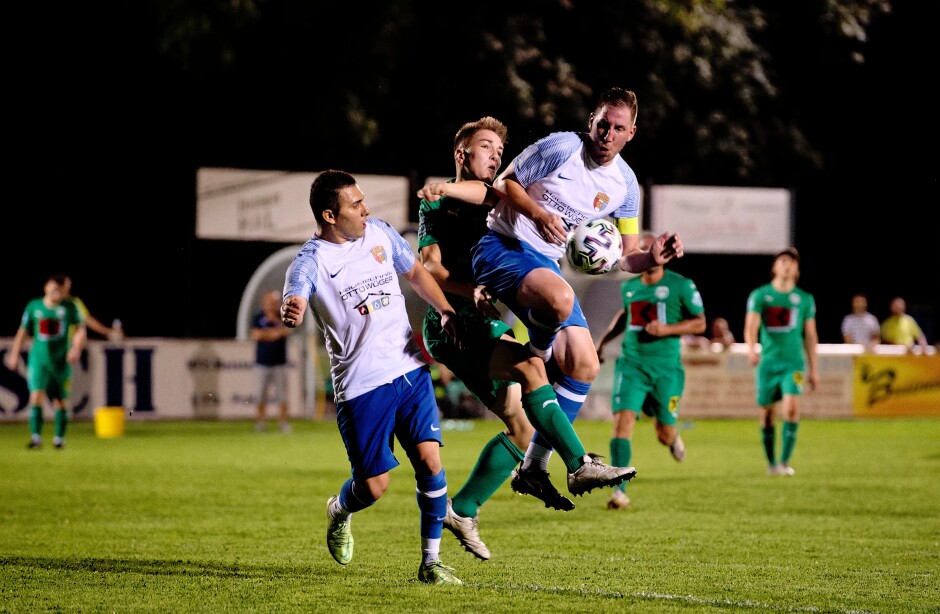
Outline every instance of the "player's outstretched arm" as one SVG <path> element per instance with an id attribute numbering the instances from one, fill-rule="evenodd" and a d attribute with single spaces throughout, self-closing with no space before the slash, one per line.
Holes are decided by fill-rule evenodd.
<path id="1" fill-rule="evenodd" d="M 454 182 L 436 182 L 427 184 L 416 193 L 418 197 L 433 203 L 444 197 L 452 197 L 467 203 L 476 205 L 493 204 L 494 197 L 490 195 L 490 187 L 481 181 L 475 180 Z"/>

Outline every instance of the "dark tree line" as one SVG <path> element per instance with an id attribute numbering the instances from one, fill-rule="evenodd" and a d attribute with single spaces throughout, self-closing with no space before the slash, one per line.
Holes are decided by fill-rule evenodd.
<path id="1" fill-rule="evenodd" d="M 98 304 L 111 302 L 113 276 L 127 272 L 182 293 L 179 307 L 163 318 L 122 317 L 132 334 L 232 336 L 238 295 L 256 266 L 281 245 L 234 245 L 193 239 L 195 168 L 209 166 L 312 171 L 335 166 L 355 172 L 406 175 L 415 178 L 452 173 L 450 146 L 461 122 L 492 114 L 510 126 L 506 161 L 531 141 L 555 130 L 584 129 L 599 90 L 613 84 L 636 90 L 640 104 L 637 136 L 624 153 L 643 183 L 788 187 L 796 193 L 796 245 L 804 252 L 804 286 L 833 293 L 819 316 L 823 341 L 833 341 L 833 324 L 848 308 L 848 292 L 865 289 L 878 309 L 895 293 L 936 310 L 917 283 L 898 279 L 875 245 L 892 249 L 900 208 L 936 199 L 936 123 L 926 105 L 935 45 L 936 3 L 894 3 L 889 0 L 722 1 L 710 0 L 613 2 L 566 0 L 481 1 L 466 7 L 425 0 L 374 2 L 114 0 L 92 5 L 17 8 L 11 23 L 21 24 L 23 37 L 12 71 L 17 174 L 30 179 L 33 199 L 62 216 L 60 248 L 73 255 L 77 289 L 85 288 Z M 741 321 L 747 288 L 766 280 L 766 261 L 692 256 L 678 266 L 701 281 L 711 314 Z M 201 314 L 195 295 L 222 262 L 231 316 Z M 62 259 L 55 252 L 13 280 L 38 292 L 41 276 Z M 107 274 L 97 263 L 127 248 L 142 256 L 136 266 L 120 261 Z M 103 242 L 97 235 L 102 219 L 123 220 L 128 230 Z M 915 244 L 906 253 L 936 262 L 936 257 Z M 27 224 L 28 207 L 6 217 Z"/>

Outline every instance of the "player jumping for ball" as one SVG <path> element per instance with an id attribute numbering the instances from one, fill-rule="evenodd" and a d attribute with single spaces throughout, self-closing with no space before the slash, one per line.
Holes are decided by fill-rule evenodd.
<path id="1" fill-rule="evenodd" d="M 573 289 L 563 278 L 559 265 L 569 228 L 589 218 L 613 216 L 622 236 L 622 254 L 619 267 L 634 274 L 683 256 L 683 244 L 678 234 L 664 233 L 656 238 L 649 251 L 639 250 L 639 214 L 640 188 L 635 174 L 619 153 L 636 133 L 637 100 L 634 92 L 615 86 L 603 91 L 589 119 L 589 132 L 559 132 L 548 135 L 523 150 L 496 179 L 491 189 L 501 197 L 487 218 L 489 231 L 472 250 L 475 283 L 485 286 L 527 326 L 530 350 L 547 361 L 555 354 L 548 367 L 559 403 L 570 421 L 575 419 L 601 367 L 588 326 Z M 530 472 L 546 472 L 552 446 L 537 432 L 511 485 L 518 492 L 529 493 Z M 479 187 L 462 181 L 467 192 L 450 191 L 450 196 L 471 202 L 478 198 Z"/>

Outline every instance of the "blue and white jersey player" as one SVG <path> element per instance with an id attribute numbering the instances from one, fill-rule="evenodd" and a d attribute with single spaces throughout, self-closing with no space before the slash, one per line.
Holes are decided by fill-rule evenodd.
<path id="1" fill-rule="evenodd" d="M 350 527 L 352 514 L 373 505 L 388 488 L 390 471 L 399 465 L 392 448 L 392 436 L 398 440 L 413 466 L 416 477 L 422 551 L 418 579 L 429 584 L 462 584 L 451 568 L 442 564 L 439 557 L 441 533 L 447 506 L 447 484 L 440 457 L 441 435 L 439 415 L 429 370 L 411 328 L 398 276 L 405 278 L 420 297 L 441 312 L 443 328 L 459 342 L 457 316 L 435 280 L 417 260 L 408 242 L 385 221 L 371 219 L 364 195 L 353 176 L 343 171 L 329 170 L 318 175 L 311 186 L 310 205 L 318 224 L 318 233 L 305 243 L 286 271 L 281 317 L 288 327 L 300 326 L 308 305 L 325 338 L 337 406 L 337 421 L 353 474 L 328 501 L 327 547 L 336 561 L 345 565 L 352 560 L 354 542 Z"/>
<path id="2" fill-rule="evenodd" d="M 548 364 L 559 402 L 569 419 L 574 421 L 600 368 L 592 337 L 574 291 L 564 279 L 559 266 L 569 228 L 589 218 L 613 217 L 622 235 L 623 250 L 619 265 L 622 270 L 639 273 L 684 255 L 679 234 L 665 233 L 657 237 L 649 252 L 639 250 L 639 185 L 635 174 L 619 153 L 636 133 L 637 98 L 632 91 L 615 87 L 603 91 L 590 117 L 588 133 L 556 132 L 525 148 L 495 180 L 492 189 L 501 197 L 488 218 L 489 233 L 473 249 L 473 270 L 477 283 L 485 286 L 525 324 L 529 334 L 531 351 L 548 362 L 554 352 L 554 364 Z M 536 433 L 522 470 L 546 468 L 551 449 L 549 443 Z"/>

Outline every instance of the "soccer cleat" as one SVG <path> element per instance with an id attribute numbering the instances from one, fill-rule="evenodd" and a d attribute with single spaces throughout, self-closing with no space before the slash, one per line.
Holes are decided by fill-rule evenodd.
<path id="1" fill-rule="evenodd" d="M 467 551 L 482 560 L 488 560 L 490 557 L 490 552 L 485 544 L 481 541 L 478 530 L 478 516 L 472 517 L 461 517 L 454 512 L 452 505 L 452 499 L 448 498 L 446 514 L 442 525 L 452 532 Z"/>
<path id="2" fill-rule="evenodd" d="M 779 475 L 791 476 L 795 474 L 795 470 L 791 467 L 787 465 L 783 464 L 775 464 L 768 467 L 767 471 L 768 475 L 774 476 Z"/>
<path id="3" fill-rule="evenodd" d="M 42 446 L 42 441 L 38 439 L 32 439 L 28 442 L 27 447 L 29 449 L 40 449 Z"/>
<path id="4" fill-rule="evenodd" d="M 282 434 L 288 434 L 292 433 L 292 425 L 287 422 L 280 422 L 279 425 L 279 429 Z"/>
<path id="5" fill-rule="evenodd" d="M 418 579 L 422 582 L 435 585 L 463 585 L 462 581 L 454 575 L 454 569 L 444 565 L 440 560 L 435 560 L 428 563 L 422 563 L 418 571 Z"/>
<path id="6" fill-rule="evenodd" d="M 618 488 L 615 488 L 610 498 L 607 503 L 607 509 L 612 510 L 619 510 L 631 508 L 631 502 L 626 493 Z"/>
<path id="7" fill-rule="evenodd" d="M 563 511 L 571 511 L 575 506 L 571 500 L 561 494 L 550 481 L 548 472 L 531 468 L 525 471 L 520 468 L 512 472 L 511 489 L 518 494 L 531 495 L 539 499 L 545 503 L 545 507 Z"/>
<path id="8" fill-rule="evenodd" d="M 632 467 L 615 467 L 601 462 L 603 457 L 594 453 L 588 453 L 583 457 L 584 463 L 574 472 L 568 474 L 568 491 L 577 497 L 590 492 L 595 488 L 602 487 L 616 486 L 635 477 L 636 469 Z"/>
<path id="9" fill-rule="evenodd" d="M 64 447 L 64 443 L 65 442 L 60 439 L 56 439 L 54 442 L 54 448 L 57 449 L 63 449 Z"/>
<path id="10" fill-rule="evenodd" d="M 350 527 L 351 517 L 347 517 L 346 521 L 341 521 L 334 517 L 331 511 L 332 504 L 339 498 L 334 495 L 328 499 L 327 511 L 328 517 L 327 542 L 328 549 L 335 560 L 340 564 L 345 565 L 349 563 L 353 556 L 354 541 Z"/>
<path id="11" fill-rule="evenodd" d="M 672 455 L 678 462 L 682 462 L 685 457 L 685 446 L 683 441 L 681 437 L 677 434 L 676 438 L 670 447 L 670 451 Z"/>

